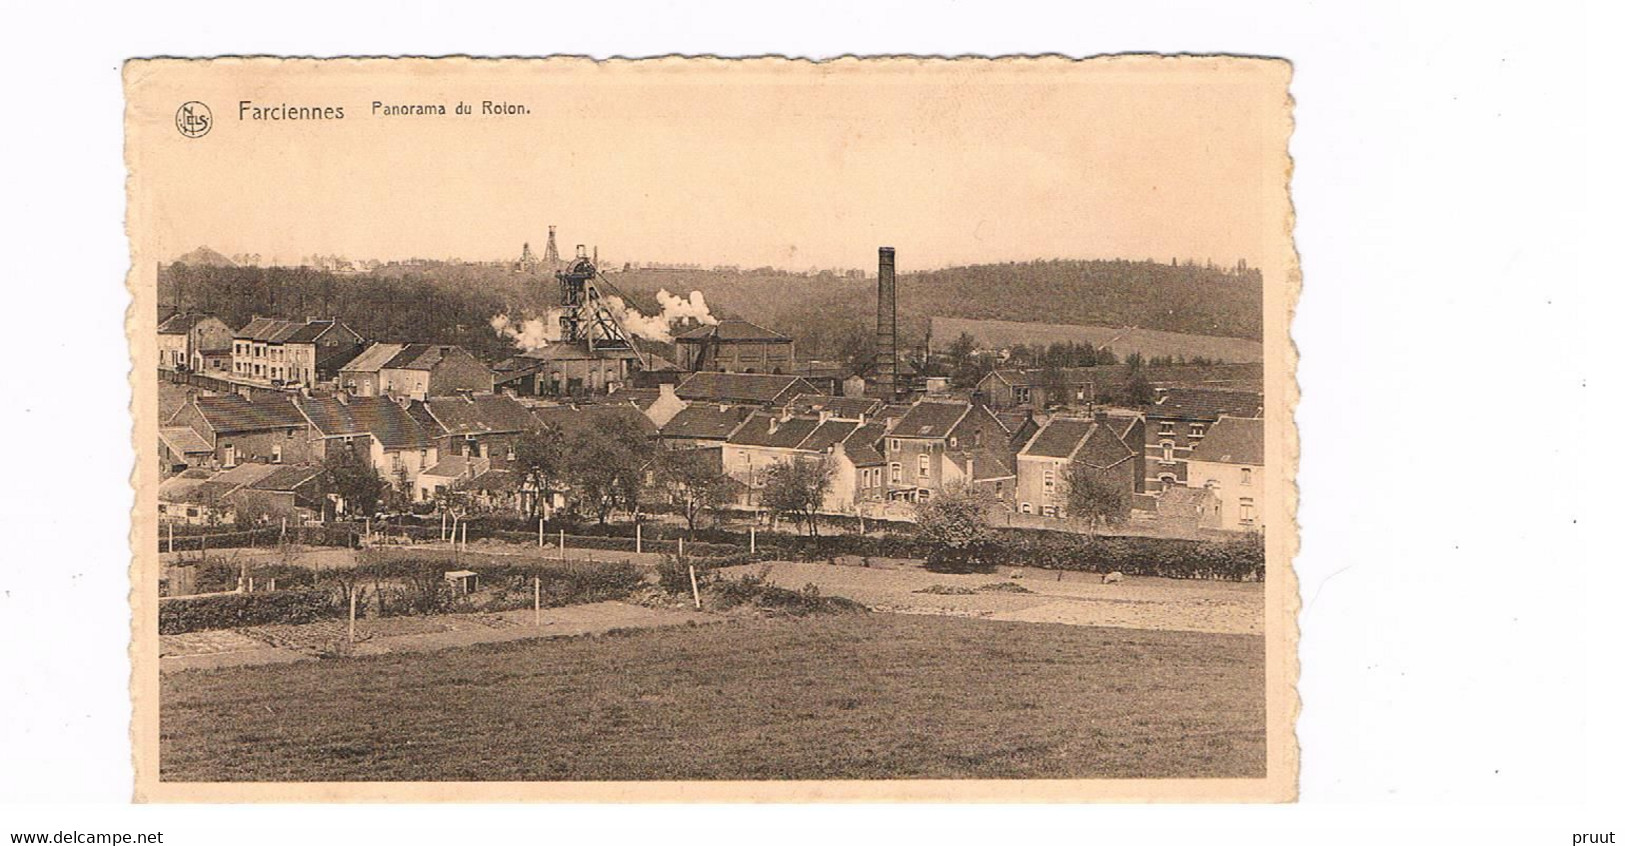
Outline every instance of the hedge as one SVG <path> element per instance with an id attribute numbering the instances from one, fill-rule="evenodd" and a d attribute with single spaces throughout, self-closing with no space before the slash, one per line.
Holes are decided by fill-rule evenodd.
<path id="1" fill-rule="evenodd" d="M 164 600 L 159 604 L 159 630 L 161 634 L 176 634 L 202 630 L 261 625 L 309 623 L 340 616 L 345 610 L 335 591 L 324 589 L 284 590 L 260 593 L 228 594 L 191 598 Z"/>

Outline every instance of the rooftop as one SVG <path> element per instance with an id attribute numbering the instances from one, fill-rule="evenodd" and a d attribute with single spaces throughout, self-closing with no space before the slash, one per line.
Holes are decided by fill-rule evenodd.
<path id="1" fill-rule="evenodd" d="M 689 439 L 726 440 L 741 427 L 752 411 L 749 407 L 716 405 L 696 402 L 692 403 L 672 417 L 661 430 L 663 437 Z"/>
<path id="2" fill-rule="evenodd" d="M 815 394 L 817 389 L 800 377 L 785 375 L 729 373 L 705 371 L 692 374 L 676 386 L 676 394 L 685 400 L 769 403 L 781 402 L 800 394 Z"/>
<path id="3" fill-rule="evenodd" d="M 790 403 L 790 407 L 795 413 L 812 414 L 827 412 L 833 417 L 851 419 L 873 415 L 883 404 L 879 399 L 837 396 L 820 394 L 799 394 Z"/>
<path id="4" fill-rule="evenodd" d="M 406 347 L 402 344 L 374 343 L 341 368 L 345 371 L 376 372 Z"/>
<path id="5" fill-rule="evenodd" d="M 1204 420 L 1216 420 L 1222 415 L 1238 417 L 1260 417 L 1263 409 L 1263 396 L 1259 393 L 1231 391 L 1181 388 L 1169 388 L 1159 392 L 1159 396 L 1155 404 L 1146 407 L 1146 416 L 1151 417 Z"/>
<path id="6" fill-rule="evenodd" d="M 679 335 L 674 339 L 680 343 L 699 343 L 712 340 L 728 342 L 751 342 L 790 343 L 792 339 L 782 334 L 741 319 L 724 319 L 714 325 L 702 325 Z"/>
<path id="7" fill-rule="evenodd" d="M 402 407 L 391 399 L 378 397 L 328 397 L 302 400 L 300 406 L 311 423 L 325 437 L 345 436 L 369 434 L 376 438 L 385 449 L 423 449 L 432 444 L 432 436 Z"/>
<path id="8" fill-rule="evenodd" d="M 536 419 L 526 407 L 511 397 L 501 394 L 485 394 L 430 398 L 426 403 L 429 412 L 447 433 L 458 435 L 524 431 L 536 426 Z"/>
<path id="9" fill-rule="evenodd" d="M 727 440 L 730 445 L 791 449 L 798 449 L 820 425 L 816 418 L 795 417 L 785 420 L 775 414 L 758 412 L 752 415 L 738 431 Z"/>
<path id="10" fill-rule="evenodd" d="M 195 396 L 193 402 L 208 425 L 218 433 L 223 433 L 301 427 L 306 426 L 306 419 L 286 396 L 276 396 L 250 401 L 234 394 L 214 396 Z"/>
<path id="11" fill-rule="evenodd" d="M 1206 435 L 1195 447 L 1189 456 L 1189 460 L 1243 465 L 1262 466 L 1264 462 L 1264 421 L 1260 418 L 1222 417 L 1208 428 Z"/>
<path id="12" fill-rule="evenodd" d="M 971 407 L 968 402 L 951 402 L 921 401 L 910 407 L 887 436 L 901 438 L 946 438 L 949 433 L 969 412 Z"/>

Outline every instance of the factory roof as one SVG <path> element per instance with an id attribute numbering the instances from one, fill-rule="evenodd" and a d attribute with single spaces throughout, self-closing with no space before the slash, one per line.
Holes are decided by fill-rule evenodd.
<path id="1" fill-rule="evenodd" d="M 790 343 L 792 339 L 780 333 L 741 319 L 724 319 L 713 325 L 702 325 L 676 336 L 675 340 L 680 343 L 698 343 L 713 340 L 729 342 L 747 342 Z"/>

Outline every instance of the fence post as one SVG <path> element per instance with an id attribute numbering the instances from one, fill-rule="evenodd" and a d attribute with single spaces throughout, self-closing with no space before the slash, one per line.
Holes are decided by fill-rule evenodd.
<path id="1" fill-rule="evenodd" d="M 636 542 L 635 551 L 640 554 L 642 553 L 642 533 L 641 522 L 636 525 Z"/>
<path id="2" fill-rule="evenodd" d="M 688 567 L 696 610 L 701 610 L 701 602 L 698 590 L 696 571 L 691 562 Z"/>
<path id="3" fill-rule="evenodd" d="M 539 575 L 533 576 L 534 592 L 534 605 L 535 625 L 540 628 L 541 624 L 540 589 Z"/>
<path id="4" fill-rule="evenodd" d="M 167 525 L 168 533 L 168 549 L 169 553 L 174 553 L 174 525 L 172 522 Z"/>
<path id="5" fill-rule="evenodd" d="M 545 548 L 545 518 L 538 518 L 538 548 Z"/>
<path id="6" fill-rule="evenodd" d="M 677 540 L 677 553 L 679 560 L 682 560 L 684 556 L 684 539 L 680 536 Z"/>
<path id="7" fill-rule="evenodd" d="M 447 515 L 445 511 L 442 511 L 442 516 L 440 536 L 440 540 L 443 544 L 447 539 Z"/>
<path id="8" fill-rule="evenodd" d="M 561 561 L 565 560 L 565 531 L 562 527 L 559 532 L 559 545 L 560 559 Z"/>
<path id="9" fill-rule="evenodd" d="M 359 585 L 353 585 L 350 590 L 348 634 L 348 640 L 352 645 L 355 641 L 355 633 L 357 602 L 357 597 L 359 590 Z"/>
<path id="10" fill-rule="evenodd" d="M 466 552 L 467 544 L 468 543 L 467 534 L 468 523 L 464 520 L 462 527 L 462 551 Z"/>
<path id="11" fill-rule="evenodd" d="M 749 530 L 750 534 L 750 554 L 756 554 L 756 529 L 754 525 L 752 525 Z"/>

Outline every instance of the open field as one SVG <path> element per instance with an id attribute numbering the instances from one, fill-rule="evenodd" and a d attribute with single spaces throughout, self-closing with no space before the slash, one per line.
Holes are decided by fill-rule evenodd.
<path id="1" fill-rule="evenodd" d="M 801 619 L 756 619 L 600 637 L 487 645 L 426 654 L 401 654 L 168 674 L 161 680 L 162 778 L 167 781 L 345 780 L 564 780 L 918 778 L 1255 777 L 1264 776 L 1264 640 L 1254 636 L 1124 630 L 889 614 L 845 614 Z"/>
<path id="2" fill-rule="evenodd" d="M 770 582 L 794 590 L 813 583 L 823 593 L 851 598 L 875 610 L 974 617 L 1020 622 L 1263 635 L 1264 583 L 1130 577 L 1118 584 L 1101 584 L 1098 574 L 1027 569 L 1013 582 L 1010 568 L 1002 568 L 999 574 L 937 574 L 916 566 L 864 568 L 853 563 L 841 566 L 818 563 L 773 562 L 766 565 L 746 565 L 725 570 L 730 576 L 766 572 Z M 968 593 L 924 593 L 935 587 Z M 1000 584 L 1013 590 L 986 590 L 987 586 Z"/>
<path id="3" fill-rule="evenodd" d="M 1236 363 L 1263 361 L 1262 342 L 1241 338 L 1187 334 L 1145 329 L 1119 327 L 1018 322 L 1001 320 L 977 320 L 934 316 L 931 320 L 932 336 L 945 346 L 966 332 L 988 347 L 1004 347 L 1016 344 L 1041 345 L 1067 341 L 1082 343 L 1086 341 L 1097 347 L 1109 346 L 1121 360 L 1136 350 L 1147 358 L 1167 356 L 1202 357 Z"/>

